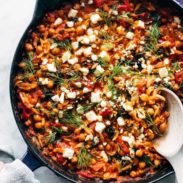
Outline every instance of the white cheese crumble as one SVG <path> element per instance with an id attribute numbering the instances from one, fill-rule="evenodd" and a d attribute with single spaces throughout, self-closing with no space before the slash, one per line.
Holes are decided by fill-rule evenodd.
<path id="1" fill-rule="evenodd" d="M 87 31 L 88 36 L 89 35 L 93 35 L 93 29 L 91 28 L 90 27 Z"/>
<path id="2" fill-rule="evenodd" d="M 93 61 L 97 61 L 98 58 L 97 55 L 93 54 L 92 53 L 91 58 Z"/>
<path id="3" fill-rule="evenodd" d="M 92 43 L 96 41 L 96 35 L 92 34 L 94 35 L 90 35 L 89 38 L 90 42 L 92 42 Z"/>
<path id="4" fill-rule="evenodd" d="M 42 62 L 42 65 L 46 65 L 48 63 L 48 59 L 46 58 L 44 58 Z"/>
<path id="5" fill-rule="evenodd" d="M 70 28 L 74 26 L 74 21 L 67 21 L 66 23 L 69 28 L 70 26 Z"/>
<path id="6" fill-rule="evenodd" d="M 60 100 L 60 104 L 61 102 L 63 105 L 64 101 L 65 94 L 66 93 L 62 92 L 59 100 Z"/>
<path id="7" fill-rule="evenodd" d="M 71 8 L 68 14 L 68 17 L 74 17 L 72 18 L 76 17 L 76 16 L 78 12 L 78 10 L 72 9 Z"/>
<path id="8" fill-rule="evenodd" d="M 181 19 L 179 17 L 175 16 L 174 17 L 174 22 L 178 24 L 181 24 Z"/>
<path id="9" fill-rule="evenodd" d="M 84 49 L 84 55 L 87 57 L 91 55 L 92 53 L 92 47 L 88 47 Z"/>
<path id="10" fill-rule="evenodd" d="M 137 112 L 137 114 L 140 119 L 145 119 L 146 117 L 145 111 L 141 108 L 142 109 L 138 109 Z"/>
<path id="11" fill-rule="evenodd" d="M 167 77 L 168 76 L 168 72 L 167 68 L 164 67 L 159 69 L 159 74 L 161 78 Z"/>
<path id="12" fill-rule="evenodd" d="M 77 42 L 72 42 L 72 46 L 74 50 L 77 50 L 79 47 L 79 42 L 75 41 Z"/>
<path id="13" fill-rule="evenodd" d="M 64 159 L 65 158 L 72 159 L 74 154 L 74 150 L 69 148 L 65 148 L 63 154 Z"/>
<path id="14" fill-rule="evenodd" d="M 126 34 L 126 38 L 129 39 L 133 39 L 134 37 L 134 33 L 133 32 L 129 32 Z"/>
<path id="15" fill-rule="evenodd" d="M 98 65 L 96 68 L 97 73 L 101 74 L 105 71 L 104 70 L 101 66 L 102 65 Z"/>
<path id="16" fill-rule="evenodd" d="M 98 144 L 99 143 L 99 139 L 96 135 L 94 138 L 95 139 L 93 139 L 95 144 Z"/>
<path id="17" fill-rule="evenodd" d="M 106 125 L 111 125 L 111 122 L 110 121 L 106 121 Z"/>
<path id="18" fill-rule="evenodd" d="M 83 88 L 83 93 L 87 93 L 91 91 L 86 87 Z"/>
<path id="19" fill-rule="evenodd" d="M 63 116 L 63 111 L 59 111 L 58 116 L 60 118 L 64 117 Z"/>
<path id="20" fill-rule="evenodd" d="M 56 24 L 56 26 L 61 24 L 63 21 L 61 18 L 57 18 L 54 23 L 55 26 Z"/>
<path id="21" fill-rule="evenodd" d="M 151 65 L 147 65 L 147 70 L 148 74 L 152 73 L 153 69 L 153 66 Z"/>
<path id="22" fill-rule="evenodd" d="M 76 56 L 75 58 L 69 59 L 68 62 L 69 64 L 73 65 L 78 62 L 78 58 Z"/>
<path id="23" fill-rule="evenodd" d="M 68 94 L 67 92 L 67 97 L 70 99 L 75 99 L 76 97 L 76 92 L 69 92 Z"/>
<path id="24" fill-rule="evenodd" d="M 139 20 L 138 20 L 136 21 L 135 22 L 135 28 L 140 28 L 144 29 L 145 27 L 145 23 L 143 21 Z"/>
<path id="25" fill-rule="evenodd" d="M 78 56 L 82 55 L 83 51 L 83 48 L 81 48 L 74 53 Z"/>
<path id="26" fill-rule="evenodd" d="M 96 121 L 97 120 L 97 116 L 95 112 L 94 111 L 90 111 L 86 113 L 86 117 L 88 121 L 93 122 L 91 121 Z"/>
<path id="27" fill-rule="evenodd" d="M 164 59 L 164 65 L 168 65 L 170 62 L 168 58 Z"/>
<path id="28" fill-rule="evenodd" d="M 108 56 L 108 53 L 105 51 L 101 51 L 103 52 L 100 52 L 99 56 L 102 58 L 104 58 Z"/>
<path id="29" fill-rule="evenodd" d="M 57 71 L 56 67 L 54 63 L 50 63 L 52 64 L 47 64 L 48 71 L 51 72 L 56 72 Z"/>
<path id="30" fill-rule="evenodd" d="M 81 43 L 88 45 L 90 42 L 90 40 L 88 36 L 84 36 L 82 40 L 81 39 Z"/>
<path id="31" fill-rule="evenodd" d="M 83 85 L 82 84 L 81 82 L 75 82 L 74 84 L 79 88 Z"/>
<path id="32" fill-rule="evenodd" d="M 78 20 L 80 22 L 84 21 L 83 20 L 83 18 L 79 17 Z"/>
<path id="33" fill-rule="evenodd" d="M 87 75 L 89 72 L 88 68 L 83 68 L 85 67 L 81 68 L 80 67 L 80 71 L 84 74 L 82 75 Z"/>
<path id="34" fill-rule="evenodd" d="M 91 15 L 90 19 L 93 24 L 97 24 L 100 19 L 101 18 L 99 14 L 95 14 Z"/>
<path id="35" fill-rule="evenodd" d="M 89 0 L 88 3 L 89 4 L 93 4 L 93 0 Z"/>
<path id="36" fill-rule="evenodd" d="M 120 126 L 124 126 L 125 124 L 125 122 L 123 118 L 122 117 L 118 117 L 117 120 L 118 125 Z"/>
<path id="37" fill-rule="evenodd" d="M 103 158 L 105 162 L 108 162 L 108 157 L 106 153 L 104 152 L 106 151 L 102 151 L 100 154 L 102 158 Z"/>
<path id="38" fill-rule="evenodd" d="M 57 47 L 57 43 L 53 43 L 50 47 L 50 49 L 53 49 Z"/>
<path id="39" fill-rule="evenodd" d="M 48 78 L 39 78 L 39 82 L 43 85 L 47 85 L 49 82 Z"/>
<path id="40" fill-rule="evenodd" d="M 68 51 L 67 51 L 63 53 L 62 58 L 63 63 L 69 60 L 71 56 L 71 53 Z"/>
<path id="41" fill-rule="evenodd" d="M 102 133 L 105 128 L 106 127 L 104 123 L 100 122 L 97 122 L 95 127 L 95 131 L 99 133 Z"/>
<path id="42" fill-rule="evenodd" d="M 91 102 L 93 103 L 97 103 L 101 101 L 102 100 L 100 96 L 102 94 L 98 91 L 96 92 L 92 92 L 91 95 Z"/>
<path id="43" fill-rule="evenodd" d="M 135 139 L 133 135 L 129 135 L 131 136 L 122 136 L 122 140 L 128 143 L 130 147 L 133 147 L 135 143 Z"/>
<path id="44" fill-rule="evenodd" d="M 122 104 L 125 110 L 128 111 L 132 111 L 133 109 L 133 108 L 130 102 L 127 102 Z"/>
<path id="45" fill-rule="evenodd" d="M 103 107 L 106 107 L 107 106 L 107 102 L 103 100 L 102 100 L 100 104 L 102 108 Z"/>
<path id="46" fill-rule="evenodd" d="M 93 136 L 94 135 L 90 134 L 86 136 L 85 141 L 92 140 L 93 140 Z"/>
<path id="47" fill-rule="evenodd" d="M 62 103 L 63 101 L 62 97 L 63 99 L 64 96 L 64 92 L 59 98 L 59 95 L 58 94 L 51 97 L 51 98 L 54 102 L 58 102 Z M 62 96 L 62 95 L 63 95 L 63 96 Z"/>

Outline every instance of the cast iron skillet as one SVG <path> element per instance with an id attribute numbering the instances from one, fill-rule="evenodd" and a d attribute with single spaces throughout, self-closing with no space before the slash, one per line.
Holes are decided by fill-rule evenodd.
<path id="1" fill-rule="evenodd" d="M 41 0 L 37 0 L 33 18 L 30 24 L 23 35 L 19 43 L 13 59 L 11 70 L 10 81 L 10 92 L 11 102 L 12 108 L 17 125 L 24 139 L 28 146 L 28 149 L 26 154 L 22 160 L 31 170 L 34 170 L 42 166 L 46 166 L 58 175 L 63 177 L 72 182 L 77 182 L 79 181 L 78 177 L 67 170 L 63 168 L 61 168 L 57 165 L 50 162 L 49 163 L 49 159 L 44 158 L 38 151 L 30 142 L 30 140 L 26 138 L 25 132 L 25 128 L 21 120 L 19 112 L 17 105 L 18 101 L 18 97 L 17 97 L 13 82 L 14 78 L 17 73 L 18 69 L 18 64 L 20 61 L 22 56 L 23 46 L 25 41 L 28 36 L 28 34 L 29 30 L 33 28 L 37 25 L 38 25 L 41 20 L 45 14 L 45 13 L 53 10 L 58 8 L 64 1 L 64 0 Z M 150 177 L 149 177 L 144 180 L 138 181 L 138 183 L 148 183 L 146 182 L 153 183 L 157 183 L 162 179 L 168 176 L 174 176 L 174 171 L 170 164 L 168 164 L 165 166 L 155 174 Z M 179 2 L 175 0 L 166 0 L 166 6 L 174 7 L 180 10 L 181 15 L 183 11 L 183 0 L 179 0 Z M 84 180 L 82 181 L 86 183 L 91 183 L 96 181 Z M 69 3 L 70 2 L 75 0 L 65 0 L 65 2 Z M 165 0 L 160 2 L 165 3 Z"/>

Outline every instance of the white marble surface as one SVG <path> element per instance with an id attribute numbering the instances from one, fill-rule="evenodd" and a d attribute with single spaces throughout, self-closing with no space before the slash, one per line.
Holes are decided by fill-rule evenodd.
<path id="1" fill-rule="evenodd" d="M 9 80 L 10 68 L 13 56 L 17 45 L 25 29 L 28 25 L 31 20 L 36 0 L 0 0 L 0 147 L 7 145 L 11 146 L 11 150 L 17 158 L 21 158 L 26 151 L 26 146 L 17 128 L 12 112 L 10 103 L 9 92 Z M 44 167 L 35 171 L 35 176 L 39 179 L 41 183 L 61 183 L 66 181 L 58 177 L 53 173 L 49 170 Z"/>
<path id="2" fill-rule="evenodd" d="M 33 11 L 35 4 L 35 0 L 0 0 L 0 148 L 4 145 L 9 145 L 16 158 L 21 158 L 26 151 L 26 146 L 17 128 L 12 112 L 10 104 L 9 93 L 9 80 L 10 68 L 13 56 L 17 45 L 25 29 L 31 20 Z M 63 179 L 58 177 L 53 173 L 49 170 L 44 167 L 35 171 L 35 176 L 39 179 L 41 183 L 66 183 L 67 181 Z M 173 183 L 173 180 L 164 180 L 164 183 Z"/>

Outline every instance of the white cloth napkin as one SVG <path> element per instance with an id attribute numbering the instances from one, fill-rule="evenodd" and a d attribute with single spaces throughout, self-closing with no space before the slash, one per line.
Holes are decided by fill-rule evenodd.
<path id="1" fill-rule="evenodd" d="M 34 176 L 33 172 L 26 167 L 21 161 L 17 159 L 18 160 L 13 161 L 12 163 L 8 163 L 4 165 L 4 166 L 0 172 L 0 183 L 39 183 L 39 181 L 34 178 Z"/>

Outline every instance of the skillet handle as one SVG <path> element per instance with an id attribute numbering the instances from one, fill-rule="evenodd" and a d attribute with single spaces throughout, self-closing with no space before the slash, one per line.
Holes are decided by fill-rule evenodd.
<path id="1" fill-rule="evenodd" d="M 35 157 L 36 156 L 32 154 L 34 153 L 30 153 L 32 152 L 28 149 L 26 153 L 22 159 L 22 161 L 27 167 L 33 171 L 37 169 L 42 166 L 44 165 L 39 161 L 41 160 L 39 160 Z"/>

